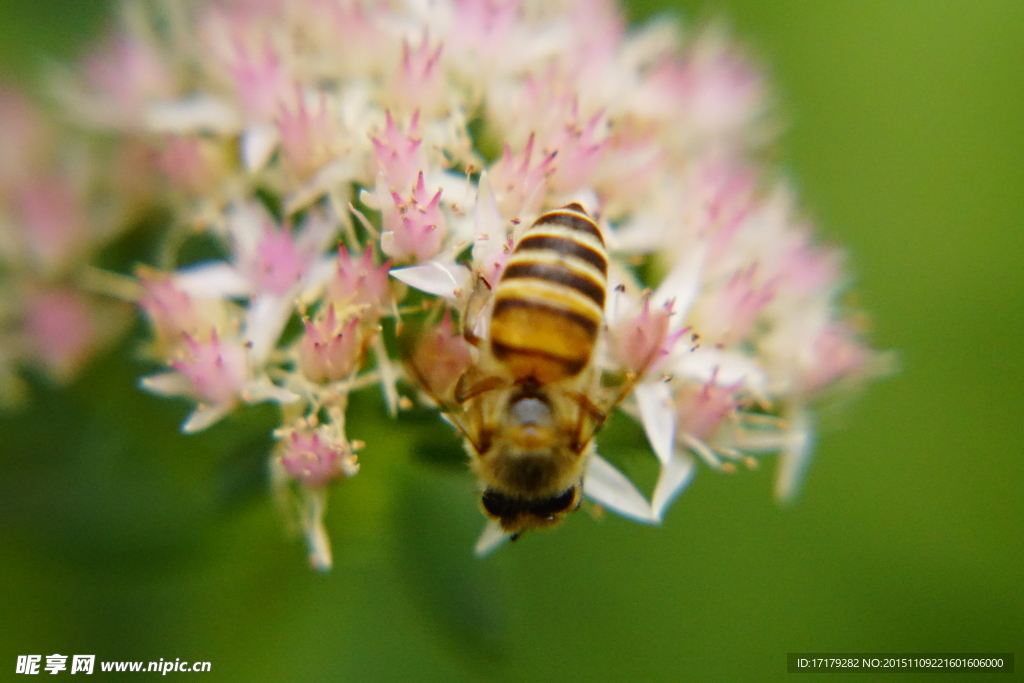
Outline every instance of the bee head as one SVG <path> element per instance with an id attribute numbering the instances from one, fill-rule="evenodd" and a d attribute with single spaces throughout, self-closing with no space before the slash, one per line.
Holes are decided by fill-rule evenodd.
<path id="1" fill-rule="evenodd" d="M 549 497 L 529 499 L 509 496 L 491 487 L 485 490 L 481 498 L 482 507 L 488 516 L 499 522 L 503 530 L 516 536 L 528 530 L 552 527 L 560 523 L 565 515 L 577 509 L 581 503 L 580 486 L 572 486 L 559 494 Z"/>

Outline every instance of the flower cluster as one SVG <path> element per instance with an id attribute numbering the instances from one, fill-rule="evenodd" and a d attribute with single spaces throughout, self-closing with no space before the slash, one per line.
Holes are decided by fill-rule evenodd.
<path id="1" fill-rule="evenodd" d="M 359 445 L 345 435 L 345 412 L 350 392 L 379 384 L 393 414 L 406 404 L 398 387 L 420 385 L 420 397 L 444 395 L 479 352 L 462 341 L 466 306 L 481 304 L 478 284 L 495 285 L 516 240 L 541 212 L 577 201 L 600 223 L 611 257 L 604 332 L 595 363 L 637 382 L 622 406 L 642 422 L 662 471 L 650 499 L 609 462 L 595 455 L 586 474 L 585 493 L 598 504 L 643 522 L 656 523 L 694 472 L 694 456 L 719 472 L 754 463 L 757 453 L 781 453 L 777 495 L 791 496 L 807 458 L 811 438 L 809 406 L 828 389 L 866 377 L 878 362 L 839 303 L 843 285 L 840 253 L 816 242 L 789 189 L 755 160 L 772 132 L 763 80 L 755 65 L 714 27 L 684 38 L 669 20 L 629 28 L 611 0 L 397 0 L 215 0 L 207 2 L 126 6 L 121 26 L 59 89 L 63 105 L 78 124 L 147 150 L 139 176 L 155 176 L 156 196 L 173 214 L 160 263 L 137 269 L 133 296 L 152 326 L 149 352 L 167 368 L 141 381 L 150 392 L 189 397 L 196 407 L 182 429 L 202 431 L 242 404 L 270 400 L 282 406 L 271 470 L 283 500 L 295 502 L 315 567 L 329 567 L 331 554 L 322 520 L 329 483 L 356 474 Z M 82 208 L 69 187 L 42 184 L 17 200 L 40 267 L 55 268 L 77 241 Z M 382 321 L 428 313 L 410 370 L 388 354 Z M 180 244 L 198 231 L 219 244 L 226 258 L 187 264 L 178 261 Z M 486 319 L 468 334 L 486 339 Z M 491 528 L 479 548 L 501 539 Z"/>

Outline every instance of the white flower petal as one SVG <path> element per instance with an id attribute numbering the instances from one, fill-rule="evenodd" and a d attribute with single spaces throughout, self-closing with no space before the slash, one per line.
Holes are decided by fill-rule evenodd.
<path id="1" fill-rule="evenodd" d="M 584 478 L 584 493 L 594 501 L 619 514 L 639 522 L 652 524 L 658 521 L 651 506 L 630 480 L 611 464 L 594 453 L 589 460 Z"/>
<path id="2" fill-rule="evenodd" d="M 141 378 L 139 382 L 141 388 L 153 393 L 168 396 L 180 396 L 193 394 L 193 385 L 190 379 L 183 374 L 175 371 L 170 371 L 155 374 Z"/>
<path id="3" fill-rule="evenodd" d="M 664 467 L 673 459 L 676 424 L 676 413 L 668 383 L 661 381 L 646 381 L 637 385 L 634 392 L 638 402 L 641 420 L 650 444 Z"/>
<path id="4" fill-rule="evenodd" d="M 248 403 L 258 403 L 266 401 L 272 401 L 281 404 L 287 404 L 292 403 L 300 399 L 299 395 L 287 389 L 274 385 L 266 375 L 261 376 L 246 383 L 241 392 L 242 399 Z"/>
<path id="5" fill-rule="evenodd" d="M 234 133 L 240 129 L 241 122 L 237 113 L 233 108 L 224 102 L 205 95 L 197 95 L 179 100 L 152 104 L 146 112 L 145 125 L 150 131 L 160 133 L 179 133 L 210 132 L 222 134 Z"/>
<path id="6" fill-rule="evenodd" d="M 292 312 L 294 297 L 269 293 L 261 293 L 250 302 L 246 327 L 246 338 L 250 348 L 250 357 L 254 365 L 260 366 L 274 348 Z"/>
<path id="7" fill-rule="evenodd" d="M 702 347 L 692 352 L 688 351 L 679 355 L 677 362 L 673 365 L 674 372 L 699 382 L 706 383 L 714 378 L 717 385 L 724 386 L 735 384 L 742 381 L 743 387 L 755 393 L 763 393 L 767 382 L 766 374 L 752 359 L 738 352 Z"/>
<path id="8" fill-rule="evenodd" d="M 492 252 L 494 243 L 500 248 L 505 243 L 505 222 L 500 213 L 487 172 L 483 171 L 480 177 L 476 202 L 474 208 L 474 260 L 477 260 L 477 247 L 483 245 L 481 257 Z"/>
<path id="9" fill-rule="evenodd" d="M 429 261 L 423 264 L 389 271 L 392 276 L 410 286 L 430 294 L 443 297 L 453 301 L 458 299 L 460 294 L 464 289 L 468 281 L 469 273 L 468 269 L 454 262 L 443 263 L 435 261 Z"/>
<path id="10" fill-rule="evenodd" d="M 696 248 L 669 273 L 652 297 L 652 304 L 656 307 L 662 306 L 670 300 L 674 300 L 672 323 L 673 329 L 678 329 L 682 327 L 691 307 L 696 299 L 700 288 L 700 283 L 706 251 L 703 245 Z"/>
<path id="11" fill-rule="evenodd" d="M 284 202 L 284 211 L 286 215 L 292 214 L 311 204 L 332 189 L 348 182 L 353 176 L 353 168 L 347 160 L 340 160 L 322 167 L 315 175 L 286 198 Z"/>
<path id="12" fill-rule="evenodd" d="M 790 502 L 798 492 L 809 462 L 813 446 L 813 437 L 811 421 L 809 413 L 805 408 L 799 406 L 786 418 L 790 425 L 789 432 L 789 445 L 781 452 L 778 471 L 775 484 L 775 498 L 780 502 Z"/>
<path id="13" fill-rule="evenodd" d="M 193 411 L 182 425 L 181 430 L 183 433 L 190 434 L 205 430 L 223 418 L 233 409 L 233 403 L 224 403 L 210 406 L 206 405 L 200 405 Z"/>
<path id="14" fill-rule="evenodd" d="M 258 172 L 266 165 L 277 146 L 279 139 L 277 127 L 271 123 L 262 122 L 249 125 L 244 131 L 240 142 L 242 163 L 246 170 L 252 173 Z"/>
<path id="15" fill-rule="evenodd" d="M 249 281 L 239 273 L 235 267 L 223 261 L 206 261 L 183 269 L 176 272 L 174 278 L 175 285 L 183 292 L 193 297 L 200 298 L 236 298 L 245 297 L 251 294 L 252 287 Z"/>
<path id="16" fill-rule="evenodd" d="M 487 522 L 486 526 L 477 541 L 474 547 L 474 554 L 481 557 L 489 554 L 509 540 L 510 536 L 504 532 L 499 523 L 492 520 Z"/>
<path id="17" fill-rule="evenodd" d="M 661 521 L 667 508 L 690 482 L 696 471 L 695 464 L 692 458 L 682 453 L 676 453 L 667 463 L 662 465 L 661 471 L 652 498 L 652 507 L 656 518 Z"/>

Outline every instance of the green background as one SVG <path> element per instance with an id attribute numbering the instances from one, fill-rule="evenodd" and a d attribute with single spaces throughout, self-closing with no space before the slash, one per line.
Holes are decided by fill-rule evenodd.
<path id="1" fill-rule="evenodd" d="M 786 652 L 1024 652 L 1024 404 L 1024 2 L 730 1 L 710 7 L 693 1 L 670 10 L 692 20 L 725 14 L 735 31 L 770 67 L 787 127 L 778 154 L 826 238 L 846 246 L 859 300 L 873 316 L 875 344 L 898 351 L 901 370 L 825 421 L 802 498 L 787 508 L 772 501 L 773 461 L 759 471 L 722 476 L 703 469 L 657 530 L 607 516 L 574 515 L 559 532 L 533 535 L 481 562 L 469 554 L 481 522 L 468 477 L 441 457 L 459 448 L 453 436 L 426 413 L 398 429 L 382 417 L 372 395 L 354 407 L 351 435 L 368 441 L 363 473 L 333 491 L 329 520 L 337 566 L 326 576 L 308 570 L 301 542 L 287 538 L 261 479 L 271 410 L 256 410 L 193 438 L 176 433 L 188 406 L 139 394 L 133 384 L 141 370 L 125 346 L 95 365 L 67 392 L 40 388 L 34 409 L 0 418 L 0 679 L 12 678 L 17 654 L 96 654 L 99 660 L 211 660 L 212 673 L 169 675 L 207 680 L 372 681 L 759 681 L 785 678 Z M 68 56 L 102 23 L 103 2 L 0 2 L 0 68 L 14 79 L 34 73 L 40 53 Z M 629 425 L 609 431 L 606 447 L 631 448 Z M 633 18 L 668 9 L 663 3 L 636 2 Z"/>

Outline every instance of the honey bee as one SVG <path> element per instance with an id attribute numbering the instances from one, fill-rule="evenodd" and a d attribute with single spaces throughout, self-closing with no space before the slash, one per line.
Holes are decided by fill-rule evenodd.
<path id="1" fill-rule="evenodd" d="M 514 248 L 495 288 L 481 278 L 463 316 L 464 337 L 477 348 L 477 360 L 457 379 L 451 404 L 441 406 L 451 422 L 464 434 L 472 468 L 482 484 L 481 507 L 514 540 L 525 531 L 554 527 L 581 504 L 583 478 L 595 435 L 612 409 L 628 392 L 630 386 L 604 387 L 593 357 L 602 331 L 608 272 L 608 258 L 601 230 L 580 204 L 575 203 L 543 214 L 525 231 Z M 473 307 L 483 300 L 476 314 L 489 317 L 489 332 L 484 339 L 473 334 Z"/>

